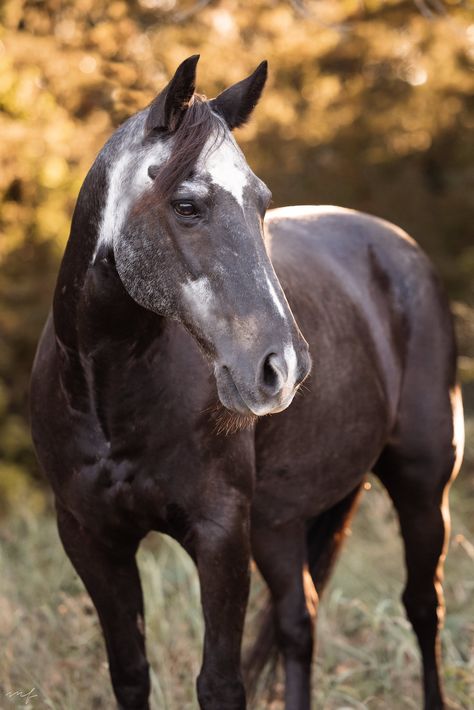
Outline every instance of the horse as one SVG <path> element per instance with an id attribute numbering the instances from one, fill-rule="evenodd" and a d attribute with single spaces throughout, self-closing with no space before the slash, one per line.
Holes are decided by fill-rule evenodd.
<path id="1" fill-rule="evenodd" d="M 456 381 L 456 347 L 448 301 L 428 259 L 407 233 L 386 221 L 349 209 L 306 205 L 268 210 L 272 193 L 249 167 L 231 132 L 246 122 L 259 99 L 268 75 L 265 61 L 251 75 L 209 100 L 195 92 L 197 54 L 185 60 L 149 106 L 124 122 L 101 149 L 80 190 L 48 320 L 38 345 L 31 380 L 31 425 L 38 460 L 53 489 L 59 535 L 66 552 L 95 605 L 103 633 L 115 698 L 121 710 L 147 710 L 150 689 L 142 592 L 135 556 L 141 540 L 152 530 L 174 537 L 190 555 L 197 566 L 205 626 L 203 660 L 196 687 L 201 710 L 245 710 L 247 703 L 240 648 L 253 558 L 269 588 L 271 600 L 246 667 L 250 676 L 259 674 L 275 643 L 285 664 L 285 710 L 308 710 L 314 633 L 311 599 L 322 592 L 366 474 L 372 470 L 384 484 L 398 513 L 405 550 L 407 578 L 402 599 L 422 651 L 425 710 L 444 708 L 439 662 L 439 629 L 443 615 L 442 570 L 449 530 L 448 489 L 462 456 L 462 401 Z"/>

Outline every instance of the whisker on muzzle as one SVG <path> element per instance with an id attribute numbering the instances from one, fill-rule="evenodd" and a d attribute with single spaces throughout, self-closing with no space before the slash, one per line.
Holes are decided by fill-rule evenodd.
<path id="1" fill-rule="evenodd" d="M 208 415 L 214 422 L 213 433 L 217 435 L 231 435 L 243 430 L 250 429 L 257 422 L 258 416 L 251 414 L 245 415 L 227 410 L 220 402 L 216 401 L 201 411 L 203 415 Z"/>

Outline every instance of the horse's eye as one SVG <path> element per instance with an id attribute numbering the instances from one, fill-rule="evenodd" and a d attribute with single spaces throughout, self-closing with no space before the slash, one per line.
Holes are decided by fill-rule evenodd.
<path id="1" fill-rule="evenodd" d="M 198 214 L 197 209 L 193 202 L 187 201 L 178 201 L 173 203 L 173 208 L 176 213 L 177 214 L 182 217 L 193 217 Z"/>

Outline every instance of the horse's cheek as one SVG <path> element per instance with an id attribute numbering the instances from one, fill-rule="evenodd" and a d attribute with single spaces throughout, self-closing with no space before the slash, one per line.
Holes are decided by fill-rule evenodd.
<path id="1" fill-rule="evenodd" d="M 128 294 L 141 306 L 163 316 L 172 316 L 176 311 L 176 285 L 170 277 L 170 251 L 159 235 L 154 235 L 152 238 L 136 231 L 124 236 L 113 246 L 118 274 Z"/>

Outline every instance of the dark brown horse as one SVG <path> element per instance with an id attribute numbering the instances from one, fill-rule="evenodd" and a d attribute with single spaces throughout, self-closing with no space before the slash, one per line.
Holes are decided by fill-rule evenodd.
<path id="1" fill-rule="evenodd" d="M 134 555 L 142 538 L 153 529 L 175 537 L 195 560 L 199 574 L 206 631 L 203 663 L 196 690 L 203 710 L 242 710 L 246 705 L 239 653 L 249 586 L 249 559 L 252 554 L 271 591 L 272 617 L 262 627 L 248 672 L 256 676 L 274 638 L 286 664 L 286 710 L 309 709 L 313 628 L 303 582 L 309 571 L 317 591 L 322 591 L 354 501 L 367 472 L 373 470 L 385 484 L 398 512 L 406 553 L 407 581 L 403 599 L 422 651 L 426 709 L 443 708 L 439 676 L 439 626 L 443 610 L 441 578 L 448 528 L 447 488 L 462 456 L 462 419 L 452 323 L 446 298 L 426 257 L 405 233 L 384 221 L 349 210 L 317 207 L 283 208 L 266 214 L 270 190 L 252 173 L 229 131 L 246 121 L 259 98 L 266 78 L 266 64 L 210 102 L 194 94 L 197 56 L 189 58 L 151 105 L 121 126 L 99 154 L 81 188 L 49 318 L 35 359 L 31 397 L 33 435 L 39 460 L 55 492 L 60 540 L 96 606 L 104 634 L 114 690 L 120 709 L 148 709 L 149 682 L 141 586 Z M 312 374 L 299 397 L 288 407 L 311 366 Z"/>

